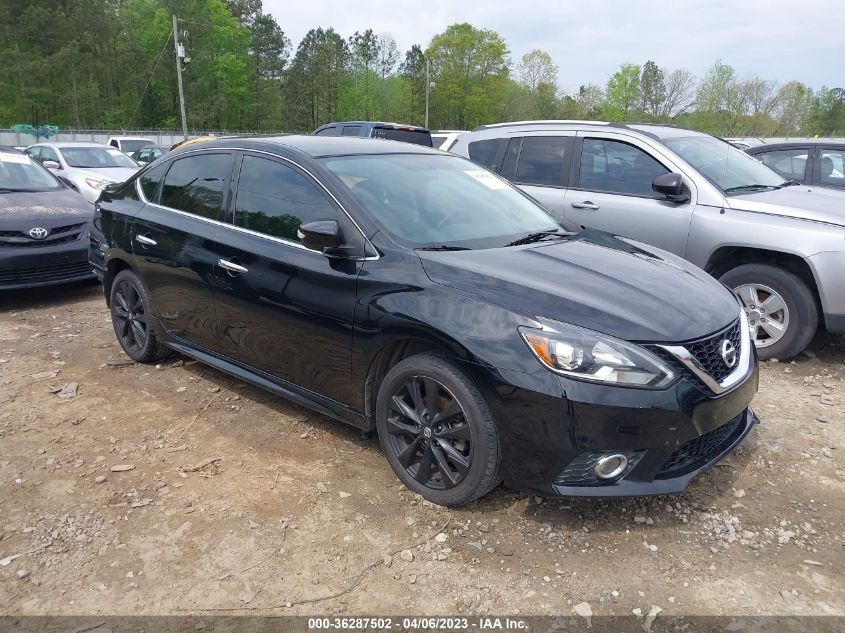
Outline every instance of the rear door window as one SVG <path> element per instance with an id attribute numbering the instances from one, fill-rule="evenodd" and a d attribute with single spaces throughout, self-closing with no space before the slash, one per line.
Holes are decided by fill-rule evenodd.
<path id="1" fill-rule="evenodd" d="M 191 156 L 173 161 L 165 177 L 160 195 L 160 204 L 175 209 L 217 221 L 232 170 L 233 164 L 233 155 L 229 153 L 205 153 Z"/>
<path id="2" fill-rule="evenodd" d="M 566 156 L 571 146 L 572 137 L 554 136 L 547 137 L 541 136 L 530 136 L 524 138 L 519 156 L 515 179 L 517 183 L 553 186 L 562 186 L 562 173 Z"/>
<path id="3" fill-rule="evenodd" d="M 845 187 L 845 150 L 841 150 L 823 149 L 821 153 L 820 166 L 820 183 L 824 185 L 829 185 Z"/>
<path id="4" fill-rule="evenodd" d="M 582 147 L 579 176 L 579 188 L 588 191 L 603 192 L 652 197 L 658 197 L 651 187 L 655 177 L 669 172 L 666 168 L 644 151 L 628 143 L 608 139 L 584 138 Z"/>
<path id="5" fill-rule="evenodd" d="M 808 164 L 809 152 L 808 148 L 792 148 L 784 150 L 777 150 L 755 154 L 755 157 L 762 161 L 766 165 L 788 180 L 804 181 Z"/>
<path id="6" fill-rule="evenodd" d="M 468 150 L 469 158 L 475 163 L 488 169 L 495 170 L 497 166 L 497 161 L 500 150 L 508 140 L 507 138 L 497 138 L 476 141 L 468 144 Z"/>

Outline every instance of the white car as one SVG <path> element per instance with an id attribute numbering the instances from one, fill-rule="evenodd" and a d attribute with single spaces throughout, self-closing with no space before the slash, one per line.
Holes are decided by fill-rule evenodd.
<path id="1" fill-rule="evenodd" d="M 57 176 L 77 190 L 91 203 L 96 202 L 102 190 L 108 185 L 125 181 L 139 169 L 140 165 L 121 151 L 106 145 L 77 142 L 60 142 L 58 143 L 39 143 L 26 148 L 25 153 L 51 171 Z"/>
<path id="2" fill-rule="evenodd" d="M 466 133 L 466 131 L 456 130 L 436 130 L 431 132 L 432 143 L 434 147 L 443 151 L 449 151 L 455 143 L 460 135 Z"/>
<path id="3" fill-rule="evenodd" d="M 144 147 L 157 144 L 153 140 L 141 137 L 119 136 L 113 136 L 108 139 L 106 144 L 119 150 L 128 155 L 132 154 L 142 147 Z"/>

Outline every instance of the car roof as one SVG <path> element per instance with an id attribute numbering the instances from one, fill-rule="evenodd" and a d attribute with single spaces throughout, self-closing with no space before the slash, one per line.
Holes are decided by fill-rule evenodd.
<path id="1" fill-rule="evenodd" d="M 326 127 L 338 125 L 355 125 L 386 126 L 397 128 L 401 128 L 410 129 L 418 131 L 430 131 L 424 127 L 401 123 L 378 121 L 341 121 L 339 122 L 330 122 L 320 126 L 316 129 L 320 129 Z"/>
<path id="2" fill-rule="evenodd" d="M 751 154 L 783 149 L 787 149 L 803 147 L 827 147 L 839 149 L 845 149 L 845 143 L 841 142 L 828 142 L 820 140 L 809 140 L 805 141 L 796 141 L 773 143 L 752 146 L 744 151 Z"/>
<path id="3" fill-rule="evenodd" d="M 658 139 L 695 136 L 708 137 L 709 135 L 693 130 L 668 124 L 634 123 L 618 123 L 602 121 L 578 120 L 535 120 L 492 124 L 476 127 L 472 132 L 501 129 L 544 130 L 552 131 L 563 128 L 568 129 L 605 130 L 614 128 L 631 130 L 639 132 Z"/>
<path id="4" fill-rule="evenodd" d="M 48 145 L 59 148 L 72 147 L 93 147 L 115 149 L 105 144 L 93 142 L 54 142 L 46 141 L 43 142 L 32 144 L 41 146 Z"/>
<path id="5" fill-rule="evenodd" d="M 111 136 L 109 140 L 141 140 L 155 142 L 150 139 L 146 137 L 128 136 Z"/>
<path id="6" fill-rule="evenodd" d="M 441 151 L 425 146 L 398 141 L 357 137 L 319 136 L 311 135 L 286 135 L 278 136 L 229 137 L 210 140 L 204 143 L 185 147 L 184 152 L 221 147 L 237 147 L 247 149 L 270 149 L 293 151 L 315 158 L 331 156 L 393 154 L 431 154 L 444 155 Z M 177 148 L 174 152 L 181 153 L 182 148 Z"/>

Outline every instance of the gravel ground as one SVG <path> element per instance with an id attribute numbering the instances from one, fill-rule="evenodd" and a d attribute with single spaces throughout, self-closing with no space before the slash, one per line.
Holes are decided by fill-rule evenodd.
<path id="1" fill-rule="evenodd" d="M 357 431 L 176 355 L 155 366 L 133 364 L 120 352 L 97 284 L 5 294 L 0 301 L 0 560 L 0 579 L 0 615 L 233 613 L 237 614 L 571 614 L 589 609 L 594 614 L 646 616 L 657 607 L 666 615 L 845 615 L 845 470 L 842 453 L 845 424 L 845 345 L 840 338 L 820 336 L 807 353 L 790 363 L 765 363 L 754 407 L 763 421 L 741 448 L 679 495 L 636 500 L 541 499 L 501 487 L 477 503 L 454 511 L 436 507 L 407 491 L 390 471 L 375 439 L 362 440 Z"/>

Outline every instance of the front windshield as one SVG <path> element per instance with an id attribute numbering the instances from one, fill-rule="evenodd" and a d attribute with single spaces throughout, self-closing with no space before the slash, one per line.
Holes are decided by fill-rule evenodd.
<path id="1" fill-rule="evenodd" d="M 728 194 L 738 194 L 781 187 L 785 179 L 756 159 L 726 142 L 707 136 L 664 138 L 663 143 L 679 155 L 718 187 Z"/>
<path id="2" fill-rule="evenodd" d="M 531 233 L 566 231 L 562 224 L 529 198 L 498 177 L 463 158 L 442 155 L 389 154 L 323 158 L 322 163 L 340 179 L 363 208 L 398 242 L 411 248 L 430 247 L 487 248 L 504 246 Z"/>
<path id="3" fill-rule="evenodd" d="M 117 149 L 102 147 L 93 146 L 89 147 L 64 147 L 59 150 L 69 166 L 79 168 L 136 168 L 140 166 L 132 159 Z"/>
<path id="4" fill-rule="evenodd" d="M 62 185 L 51 173 L 24 154 L 16 152 L 8 152 L 0 150 L 0 193 L 20 191 L 50 191 L 63 189 Z"/>

